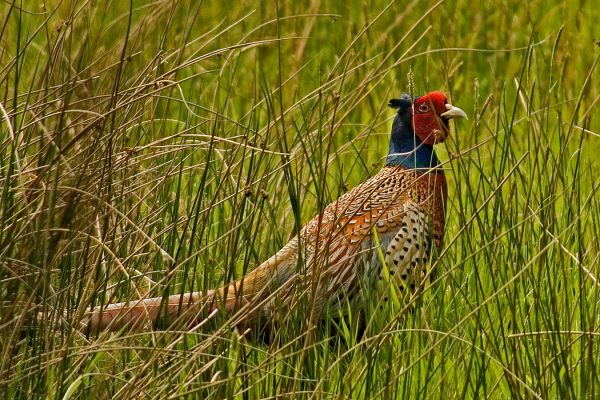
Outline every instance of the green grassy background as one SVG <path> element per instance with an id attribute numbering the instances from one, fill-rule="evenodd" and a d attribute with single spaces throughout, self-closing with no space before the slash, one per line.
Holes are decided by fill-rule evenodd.
<path id="1" fill-rule="evenodd" d="M 7 398 L 251 398 L 600 398 L 599 366 L 600 184 L 600 87 L 598 80 L 600 13 L 592 1 L 539 1 L 353 2 L 321 1 L 223 2 L 211 1 L 73 1 L 3 2 L 0 6 L 0 370 L 0 394 Z M 419 94 L 441 88 L 471 119 L 458 122 L 452 138 L 437 150 L 448 171 L 449 197 L 445 246 L 435 266 L 438 275 L 411 313 L 396 304 L 372 314 L 373 324 L 360 342 L 351 326 L 339 329 L 342 341 L 332 345 L 325 334 L 312 334 L 299 312 L 289 318 L 297 323 L 268 346 L 240 338 L 229 330 L 106 335 L 86 338 L 75 330 L 86 308 L 103 303 L 217 287 L 249 271 L 280 248 L 308 220 L 332 200 L 378 171 L 386 153 L 393 112 L 385 104 L 405 90 Z"/>

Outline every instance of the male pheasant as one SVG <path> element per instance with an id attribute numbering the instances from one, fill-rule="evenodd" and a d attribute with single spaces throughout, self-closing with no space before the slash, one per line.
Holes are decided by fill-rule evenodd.
<path id="1" fill-rule="evenodd" d="M 330 204 L 279 251 L 253 271 L 235 282 L 218 290 L 172 295 L 164 299 L 160 297 L 98 307 L 90 311 L 84 323 L 87 332 L 140 328 L 150 322 L 155 323 L 164 317 L 170 322 L 177 320 L 190 324 L 199 323 L 207 314 L 220 311 L 239 317 L 234 323 L 245 326 L 267 320 L 284 307 L 290 307 L 303 296 L 309 296 L 312 309 L 319 312 L 326 306 L 359 290 L 364 277 L 372 277 L 382 273 L 382 263 L 374 244 L 378 241 L 385 255 L 384 259 L 390 274 L 400 290 L 415 290 L 425 275 L 432 245 L 440 248 L 444 229 L 444 211 L 447 194 L 446 180 L 432 145 L 445 141 L 448 135 L 450 118 L 467 118 L 464 111 L 448 103 L 446 95 L 438 90 L 412 100 L 408 93 L 390 101 L 389 106 L 398 110 L 392 128 L 388 154 L 385 165 L 380 172 Z"/>

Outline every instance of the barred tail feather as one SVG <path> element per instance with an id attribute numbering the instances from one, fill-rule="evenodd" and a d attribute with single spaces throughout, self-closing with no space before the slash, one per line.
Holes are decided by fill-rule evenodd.
<path id="1" fill-rule="evenodd" d="M 102 331 L 118 331 L 122 329 L 133 330 L 138 330 L 149 324 L 155 324 L 162 316 L 166 316 L 169 321 L 174 321 L 180 318 L 194 318 L 200 311 L 200 306 L 204 303 L 202 292 L 195 292 L 191 293 L 170 295 L 165 301 L 162 297 L 151 298 L 121 303 L 111 304 L 107 306 L 94 308 L 83 322 L 83 330 L 90 333 Z M 209 298 L 213 295 L 209 292 L 206 297 Z"/>
<path id="2" fill-rule="evenodd" d="M 231 316 L 238 310 L 245 313 L 237 322 L 242 325 L 247 324 L 260 314 L 268 313 L 268 305 L 262 305 L 264 309 L 253 307 L 246 307 L 252 301 L 258 302 L 281 287 L 293 274 L 296 263 L 297 239 L 294 239 L 283 248 L 279 252 L 241 279 L 217 290 L 212 290 L 205 293 L 199 292 L 172 295 L 165 299 L 158 297 L 113 304 L 91 310 L 82 323 L 82 331 L 89 333 L 94 333 L 102 331 L 139 330 L 150 324 L 155 325 L 159 319 L 165 318 L 168 323 L 178 321 L 188 324 L 200 323 L 206 317 L 217 310 L 223 311 L 226 315 Z"/>

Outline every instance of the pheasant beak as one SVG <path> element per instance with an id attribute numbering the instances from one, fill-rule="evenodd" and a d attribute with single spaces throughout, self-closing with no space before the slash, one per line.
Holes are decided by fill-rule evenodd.
<path id="1" fill-rule="evenodd" d="M 450 104 L 446 104 L 445 107 L 447 111 L 439 115 L 442 117 L 446 119 L 461 118 L 469 119 L 466 113 L 461 109 Z"/>

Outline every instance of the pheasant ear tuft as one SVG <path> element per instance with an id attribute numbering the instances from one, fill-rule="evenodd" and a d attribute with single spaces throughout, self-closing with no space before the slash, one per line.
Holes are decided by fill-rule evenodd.
<path id="1" fill-rule="evenodd" d="M 412 101 L 410 97 L 407 93 L 403 93 L 400 98 L 401 99 L 391 99 L 388 104 L 388 106 L 395 109 L 399 109 L 401 108 L 405 109 L 411 107 L 412 103 Z"/>

